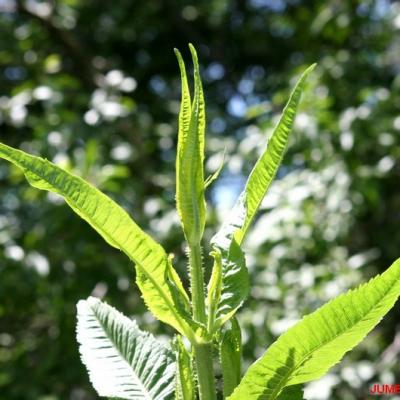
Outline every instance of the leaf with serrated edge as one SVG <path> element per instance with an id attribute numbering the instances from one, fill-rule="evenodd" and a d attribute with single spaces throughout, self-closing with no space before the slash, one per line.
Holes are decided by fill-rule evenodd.
<path id="1" fill-rule="evenodd" d="M 174 400 L 175 371 L 176 367 L 173 353 L 156 340 L 151 334 L 141 331 L 135 322 L 129 319 L 112 307 L 93 297 L 79 301 L 78 306 L 77 339 L 80 344 L 80 352 L 82 360 L 88 371 L 91 382 L 100 396 L 131 400 Z"/>
<path id="2" fill-rule="evenodd" d="M 315 67 L 314 63 L 303 73 L 295 86 L 283 111 L 278 123 L 269 139 L 265 150 L 256 163 L 250 174 L 245 186 L 245 201 L 246 215 L 243 230 L 243 236 L 244 236 L 257 211 L 277 172 L 281 163 L 287 147 L 292 127 L 294 123 L 299 102 L 308 77 Z M 243 240 L 239 239 L 239 244 Z"/>
<path id="3" fill-rule="evenodd" d="M 285 387 L 303 383 L 318 379 L 324 375 L 329 369 L 341 360 L 344 354 L 361 342 L 364 338 L 380 321 L 383 317 L 393 306 L 400 294 L 400 258 L 382 274 L 357 288 L 339 296 L 326 304 L 312 314 L 308 315 L 282 335 L 270 347 L 260 359 L 250 366 L 241 382 L 228 400 L 257 399 L 276 400 Z"/>
<path id="4" fill-rule="evenodd" d="M 179 281 L 173 285 L 167 280 L 169 276 L 178 281 L 177 274 L 168 273 L 168 258 L 163 248 L 148 235 L 142 231 L 123 209 L 107 196 L 81 178 L 68 172 L 46 160 L 26 153 L 0 143 L 0 157 L 5 159 L 22 169 L 29 183 L 36 188 L 56 193 L 64 197 L 67 203 L 78 215 L 89 223 L 109 244 L 123 251 L 136 265 L 137 281 L 146 304 L 154 315 L 162 321 L 171 325 L 181 333 L 195 341 L 193 332 L 195 328 L 185 310 L 173 299 L 177 291 L 173 287 L 182 287 Z M 183 298 L 181 304 L 188 301 Z"/>
<path id="5" fill-rule="evenodd" d="M 292 92 L 279 121 L 267 145 L 266 149 L 258 160 L 250 174 L 244 189 L 228 217 L 216 235 L 211 240 L 213 247 L 221 250 L 223 270 L 221 302 L 217 310 L 218 319 L 222 323 L 228 320 L 242 304 L 249 292 L 248 274 L 246 269 L 244 256 L 241 252 L 240 247 L 247 230 L 257 211 L 279 167 L 285 152 L 301 95 L 307 78 L 316 65 L 312 65 L 303 73 Z M 231 259 L 234 254 L 237 260 Z M 233 249 L 229 251 L 232 243 Z"/>

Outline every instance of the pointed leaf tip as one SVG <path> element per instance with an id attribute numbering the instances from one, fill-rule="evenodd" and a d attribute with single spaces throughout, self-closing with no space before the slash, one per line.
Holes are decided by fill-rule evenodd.
<path id="1" fill-rule="evenodd" d="M 176 56 L 178 59 L 182 58 L 181 53 L 178 48 L 174 48 L 174 52 Z"/>
<path id="2" fill-rule="evenodd" d="M 189 47 L 192 57 L 195 71 L 199 69 L 199 66 L 197 52 L 194 46 L 190 43 L 189 42 Z"/>
<path id="3" fill-rule="evenodd" d="M 314 63 L 312 64 L 307 68 L 305 72 L 310 73 L 308 72 L 312 72 L 317 66 L 317 63 Z"/>
<path id="4" fill-rule="evenodd" d="M 240 247 L 248 228 L 256 213 L 279 167 L 286 149 L 300 99 L 307 77 L 316 64 L 312 64 L 303 73 L 294 88 L 278 123 L 272 135 L 264 152 L 258 160 L 247 181 L 245 189 L 239 197 L 231 213 L 219 231 L 213 238 L 211 243 L 222 251 L 222 288 L 221 300 L 217 310 L 217 319 L 222 323 L 231 317 L 247 296 L 249 291 L 249 279 L 244 256 Z"/>

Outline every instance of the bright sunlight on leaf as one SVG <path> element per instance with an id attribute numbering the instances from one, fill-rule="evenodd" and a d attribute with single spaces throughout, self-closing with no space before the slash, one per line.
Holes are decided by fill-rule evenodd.
<path id="1" fill-rule="evenodd" d="M 139 228 L 126 212 L 112 200 L 84 180 L 41 158 L 33 156 L 0 143 L 0 157 L 6 159 L 22 169 L 28 181 L 36 188 L 53 192 L 63 196 L 68 204 L 78 215 L 89 223 L 108 243 L 124 252 L 137 266 L 137 281 L 142 291 L 143 297 L 147 305 L 157 318 L 172 325 L 179 331 L 187 336 L 193 338 L 192 330 L 187 321 L 186 310 L 174 300 L 174 292 L 183 286 L 178 281 L 177 274 L 168 274 L 178 282 L 174 285 L 165 279 L 169 268 L 168 259 L 164 249 Z M 181 305 L 187 301 L 182 293 L 181 298 Z"/>
<path id="2" fill-rule="evenodd" d="M 80 351 L 82 359 L 88 370 L 91 382 L 100 396 L 116 397 L 129 400 L 172 400 L 174 396 L 175 372 L 175 361 L 173 353 L 162 345 L 150 334 L 139 330 L 136 323 L 123 315 L 113 308 L 95 298 L 91 297 L 86 300 L 81 300 L 77 306 L 78 312 L 77 339 L 80 344 Z"/>
<path id="3" fill-rule="evenodd" d="M 368 332 L 372 330 L 393 306 L 400 294 L 400 258 L 381 275 L 374 278 L 367 283 L 336 298 L 323 306 L 312 314 L 306 316 L 298 323 L 281 336 L 266 352 L 263 356 L 249 368 L 240 384 L 229 400 L 256 399 L 275 400 L 286 386 L 303 383 L 320 378 L 334 365 L 342 359 L 343 355 L 364 339 Z"/>
<path id="4" fill-rule="evenodd" d="M 400 294 L 400 258 L 385 272 L 359 287 L 337 297 L 303 319 L 278 338 L 241 378 L 242 354 L 241 327 L 234 315 L 250 293 L 250 283 L 242 242 L 279 168 L 286 150 L 300 100 L 307 78 L 316 65 L 311 66 L 301 75 L 263 152 L 252 170 L 245 186 L 230 214 L 210 242 L 211 252 L 214 262 L 206 294 L 204 278 L 203 237 L 206 221 L 205 189 L 218 175 L 222 167 L 204 182 L 205 104 L 197 53 L 193 46 L 189 45 L 194 68 L 194 90 L 191 98 L 184 60 L 179 51 L 175 50 L 181 74 L 181 100 L 176 165 L 176 204 L 188 250 L 190 297 L 173 265 L 173 254 L 167 255 L 166 251 L 139 227 L 120 206 L 87 182 L 48 161 L 0 143 L 0 156 L 20 168 L 32 186 L 61 195 L 72 209 L 85 220 L 111 245 L 124 252 L 136 265 L 136 279 L 146 305 L 156 318 L 176 328 L 178 334 L 167 348 L 150 335 L 139 330 L 136 324 L 108 305 L 92 297 L 78 303 L 77 337 L 83 362 L 87 367 L 91 381 L 100 396 L 130 400 L 216 400 L 220 398 L 235 400 L 303 400 L 303 384 L 321 377 L 370 332 L 393 306 Z M 215 376 L 214 367 L 217 352 L 219 356 L 219 375 Z"/>

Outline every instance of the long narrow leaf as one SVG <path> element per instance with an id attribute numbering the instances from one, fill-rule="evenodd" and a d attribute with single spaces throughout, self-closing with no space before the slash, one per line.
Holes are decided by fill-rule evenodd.
<path id="1" fill-rule="evenodd" d="M 187 297 L 182 291 L 182 286 L 176 273 L 168 273 L 172 267 L 163 248 L 137 226 L 127 213 L 111 199 L 94 187 L 79 177 L 68 172 L 48 161 L 39 157 L 33 156 L 0 143 L 0 157 L 5 159 L 22 169 L 29 183 L 36 188 L 56 193 L 64 197 L 67 203 L 78 215 L 89 223 L 109 244 L 121 250 L 136 264 L 137 282 L 148 307 L 158 319 L 171 325 L 181 333 L 193 338 L 189 318 L 184 305 L 188 308 Z"/>
<path id="2" fill-rule="evenodd" d="M 90 379 L 94 387 L 100 396 L 131 400 L 172 400 L 174 395 L 175 371 L 176 367 L 173 353 L 162 345 L 151 334 L 140 331 L 136 323 L 123 315 L 113 308 L 95 298 L 91 297 L 86 300 L 81 300 L 77 306 L 78 312 L 77 339 L 80 344 L 80 351 L 82 359 L 88 370 Z"/>
<path id="3" fill-rule="evenodd" d="M 267 143 L 265 150 L 256 163 L 248 179 L 244 190 L 245 198 L 246 215 L 243 230 L 243 235 L 245 235 L 248 228 L 255 215 L 279 168 L 286 150 L 299 103 L 308 77 L 315 67 L 314 63 L 303 73 L 295 86 L 283 111 L 279 121 Z"/>
<path id="4" fill-rule="evenodd" d="M 400 294 L 400 258 L 381 275 L 376 276 L 367 283 L 332 300 L 313 313 L 307 316 L 281 336 L 266 352 L 263 356 L 248 369 L 240 384 L 229 398 L 231 400 L 254 399 L 272 400 L 277 399 L 284 388 L 289 386 L 303 383 L 320 378 L 333 366 L 341 360 L 343 355 L 359 343 L 379 322 L 383 317 L 393 306 Z"/>
<path id="5" fill-rule="evenodd" d="M 189 228 L 185 226 L 191 222 L 186 220 L 187 210 L 192 205 L 186 205 L 187 201 L 184 197 L 187 197 L 185 190 L 187 191 L 187 185 L 184 174 L 185 166 L 186 144 L 189 138 L 189 133 L 191 114 L 191 100 L 185 64 L 181 55 L 178 49 L 175 49 L 175 53 L 178 61 L 181 77 L 181 102 L 179 116 L 179 125 L 177 149 L 176 162 L 176 201 L 177 209 L 185 235 L 189 234 Z"/>
<path id="6" fill-rule="evenodd" d="M 179 118 L 179 129 L 176 168 L 176 181 L 177 189 L 176 193 L 177 207 L 178 211 L 186 238 L 190 244 L 195 244 L 199 242 L 202 236 L 204 230 L 206 209 L 204 195 L 204 172 L 203 168 L 204 154 L 205 112 L 205 104 L 196 51 L 192 45 L 190 45 L 194 67 L 194 97 L 192 106 L 189 92 L 185 66 L 179 51 L 175 50 L 181 71 L 182 91 L 181 108 Z"/>
<path id="7" fill-rule="evenodd" d="M 222 323 L 229 319 L 241 305 L 249 293 L 249 279 L 245 263 L 245 259 L 240 247 L 247 230 L 257 211 L 261 202 L 267 191 L 279 167 L 285 152 L 301 95 L 307 78 L 316 65 L 312 65 L 303 73 L 292 92 L 279 121 L 267 145 L 266 149 L 255 165 L 248 179 L 244 190 L 239 197 L 228 218 L 211 241 L 213 247 L 219 250 L 222 256 L 222 291 L 220 303 L 217 308 L 218 320 Z"/>

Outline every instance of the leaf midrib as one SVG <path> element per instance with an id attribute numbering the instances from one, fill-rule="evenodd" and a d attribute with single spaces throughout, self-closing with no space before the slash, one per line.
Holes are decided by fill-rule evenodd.
<path id="1" fill-rule="evenodd" d="M 113 347 L 130 368 L 132 370 L 132 374 L 138 383 L 142 390 L 145 396 L 145 400 L 156 400 L 156 398 L 153 398 L 150 394 L 150 393 L 141 381 L 139 377 L 134 369 L 130 363 L 126 360 L 125 356 L 121 353 L 116 344 L 109 335 L 105 325 L 100 319 L 95 311 L 91 305 L 90 307 L 96 319 L 102 328 L 107 338 L 111 343 Z"/>

